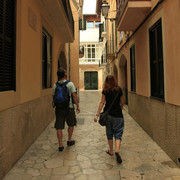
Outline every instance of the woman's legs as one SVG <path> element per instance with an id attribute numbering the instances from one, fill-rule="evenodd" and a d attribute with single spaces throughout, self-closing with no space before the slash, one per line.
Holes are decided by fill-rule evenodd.
<path id="1" fill-rule="evenodd" d="M 109 150 L 106 152 L 111 155 L 113 154 L 113 134 L 111 122 L 111 116 L 108 116 L 108 119 L 106 123 L 106 133 L 108 141 L 109 146 Z"/>
<path id="2" fill-rule="evenodd" d="M 113 128 L 115 139 L 115 153 L 116 159 L 118 163 L 122 163 L 122 160 L 120 155 L 119 154 L 120 147 L 121 143 L 121 140 L 124 128 L 124 119 L 122 118 L 114 118 Z"/>
<path id="3" fill-rule="evenodd" d="M 121 141 L 117 139 L 116 141 L 115 139 L 115 152 L 118 152 L 119 153 Z"/>
<path id="4" fill-rule="evenodd" d="M 108 139 L 109 149 L 109 153 L 112 154 L 113 154 L 113 139 Z"/>

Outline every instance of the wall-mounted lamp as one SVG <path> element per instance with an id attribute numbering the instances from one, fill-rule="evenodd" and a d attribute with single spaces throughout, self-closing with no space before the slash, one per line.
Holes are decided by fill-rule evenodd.
<path id="1" fill-rule="evenodd" d="M 101 6 L 102 11 L 102 15 L 106 17 L 107 17 L 109 11 L 110 5 L 109 7 L 108 2 L 105 1 L 107 0 L 104 0 Z"/>
<path id="2" fill-rule="evenodd" d="M 106 18 L 105 19 L 112 21 L 116 21 L 116 18 L 107 18 L 110 6 L 109 7 L 108 2 L 105 1 L 107 0 L 104 0 L 104 1 L 101 6 L 102 11 L 102 15 Z"/>

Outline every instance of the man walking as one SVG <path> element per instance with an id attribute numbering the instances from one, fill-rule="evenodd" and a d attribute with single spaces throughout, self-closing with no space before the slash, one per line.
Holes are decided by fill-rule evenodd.
<path id="1" fill-rule="evenodd" d="M 59 151 L 63 151 L 64 147 L 62 142 L 63 134 L 62 130 L 64 129 L 65 125 L 65 120 L 68 126 L 68 138 L 67 145 L 70 146 L 71 146 L 75 144 L 75 141 L 71 139 L 72 137 L 73 131 L 77 121 L 76 120 L 76 119 L 73 102 L 73 99 L 76 105 L 76 112 L 79 113 L 80 111 L 79 104 L 77 96 L 75 87 L 73 83 L 69 81 L 67 81 L 67 74 L 65 69 L 61 68 L 57 71 L 58 81 L 58 82 L 54 84 L 53 88 L 52 89 L 53 101 L 55 106 L 55 110 L 56 120 L 54 127 L 56 128 L 57 132 L 57 136 L 59 143 Z M 66 97 L 66 92 L 68 95 L 68 97 Z M 60 100 L 57 98 L 60 98 L 64 100 Z M 58 94 L 59 92 L 59 96 Z"/>

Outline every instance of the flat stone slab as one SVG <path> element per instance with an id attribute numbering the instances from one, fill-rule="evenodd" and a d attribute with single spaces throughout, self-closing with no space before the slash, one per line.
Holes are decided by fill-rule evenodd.
<path id="1" fill-rule="evenodd" d="M 101 127 L 98 123 L 94 123 L 93 119 L 98 107 L 101 96 L 101 92 L 83 91 L 80 94 L 81 104 L 80 102 L 81 113 L 77 115 L 78 120 L 84 122 L 74 127 L 73 139 L 77 142 L 72 147 L 67 146 L 67 140 L 68 136 L 67 131 L 67 125 L 63 131 L 63 138 L 64 152 L 58 152 L 58 141 L 56 135 L 56 130 L 53 128 L 54 124 L 54 119 L 23 156 L 8 173 L 3 180 L 80 180 L 142 180 L 180 180 L 180 170 L 177 166 L 167 155 L 131 117 L 126 111 L 123 111 L 125 122 L 125 127 L 123 136 L 123 140 L 121 144 L 120 154 L 123 160 L 122 164 L 117 164 L 115 155 L 110 157 L 105 151 L 109 149 L 107 141 L 105 127 Z"/>

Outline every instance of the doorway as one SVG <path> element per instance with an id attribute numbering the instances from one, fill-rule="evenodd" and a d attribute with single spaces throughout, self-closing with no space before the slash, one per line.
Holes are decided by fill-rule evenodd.
<path id="1" fill-rule="evenodd" d="M 98 72 L 94 71 L 90 71 L 92 72 L 85 72 L 84 75 L 84 84 L 85 88 L 83 89 L 88 90 L 97 90 L 98 88 Z"/>
<path id="2" fill-rule="evenodd" d="M 127 60 L 125 56 L 126 55 L 122 55 L 119 62 L 120 73 L 119 77 L 120 81 L 120 87 L 121 87 L 123 91 L 124 103 L 128 105 L 128 80 L 127 76 L 128 78 L 127 73 Z"/>

